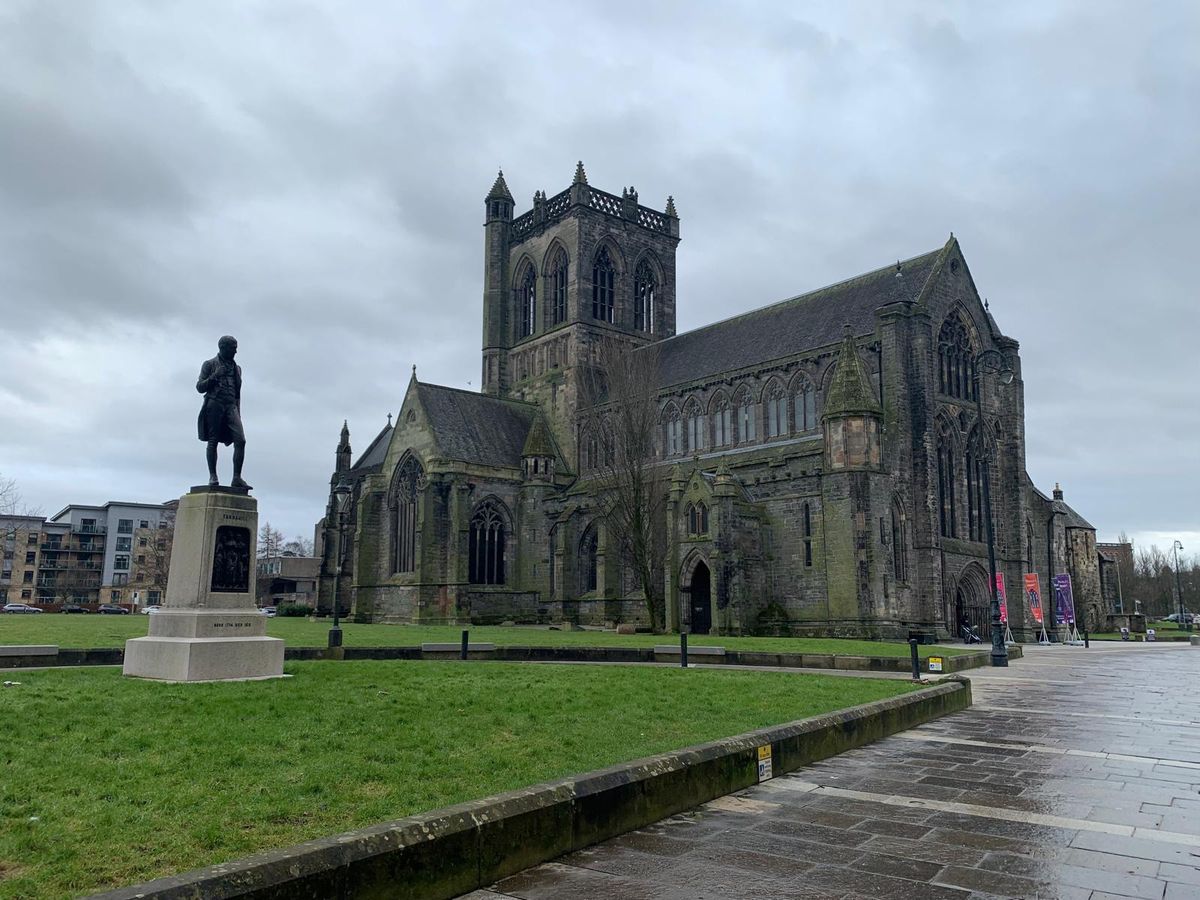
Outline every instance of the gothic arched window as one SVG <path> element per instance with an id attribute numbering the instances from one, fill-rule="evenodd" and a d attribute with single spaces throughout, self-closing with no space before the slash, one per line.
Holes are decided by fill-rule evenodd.
<path id="1" fill-rule="evenodd" d="M 505 518 L 497 503 L 493 500 L 485 500 L 476 510 L 471 519 L 469 539 L 469 583 L 474 584 L 504 584 L 506 579 L 505 568 Z"/>
<path id="2" fill-rule="evenodd" d="M 702 501 L 695 504 L 689 504 L 687 508 L 688 532 L 689 536 L 700 536 L 708 533 L 708 512 L 707 507 Z"/>
<path id="3" fill-rule="evenodd" d="M 535 329 L 536 279 L 536 275 L 532 265 L 527 265 L 522 276 L 516 291 L 516 298 L 518 309 L 518 338 L 528 337 L 533 334 Z"/>
<path id="4" fill-rule="evenodd" d="M 944 425 L 938 434 L 937 454 L 938 495 L 940 535 L 948 537 L 957 537 L 956 510 L 956 456 L 952 439 Z"/>
<path id="5" fill-rule="evenodd" d="M 756 440 L 756 424 L 755 405 L 748 389 L 743 388 L 736 397 L 734 414 L 737 430 L 737 440 L 744 443 Z"/>
<path id="6" fill-rule="evenodd" d="M 707 427 L 706 418 L 700 407 L 699 403 L 693 398 L 685 405 L 684 414 L 687 442 L 686 451 L 693 453 L 702 452 L 705 448 Z"/>
<path id="7" fill-rule="evenodd" d="M 938 339 L 938 386 L 941 393 L 961 399 L 973 400 L 976 396 L 974 359 L 975 355 L 970 332 L 957 313 L 953 313 L 942 323 Z"/>
<path id="8" fill-rule="evenodd" d="M 615 269 L 607 246 L 600 249 L 594 260 L 592 274 L 592 318 L 609 323 L 614 322 L 615 279 Z"/>
<path id="9" fill-rule="evenodd" d="M 678 408 L 670 403 L 664 411 L 663 417 L 665 434 L 664 447 L 664 455 L 669 456 L 679 455 L 682 451 L 682 424 Z"/>
<path id="10" fill-rule="evenodd" d="M 594 428 L 589 428 L 582 432 L 579 443 L 579 469 L 581 473 L 592 471 L 600 467 L 601 463 L 600 450 L 600 443 Z"/>
<path id="11" fill-rule="evenodd" d="M 893 575 L 896 581 L 901 583 L 907 581 L 907 522 L 903 508 L 898 499 L 893 501 L 891 509 L 891 543 Z"/>
<path id="12" fill-rule="evenodd" d="M 766 397 L 766 429 L 768 438 L 779 437 L 788 433 L 787 416 L 787 398 L 781 384 L 773 383 L 768 390 Z"/>
<path id="13" fill-rule="evenodd" d="M 579 557 L 580 592 L 583 593 L 596 592 L 598 583 L 598 536 L 596 527 L 593 523 L 586 529 L 580 542 Z"/>
<path id="14" fill-rule="evenodd" d="M 722 394 L 718 394 L 712 403 L 713 447 L 721 447 L 732 443 L 734 439 L 732 429 L 732 415 L 728 399 Z"/>
<path id="15" fill-rule="evenodd" d="M 559 248 L 551 265 L 550 273 L 551 295 L 550 324 L 559 325 L 566 320 L 567 303 L 568 259 L 565 251 Z"/>
<path id="16" fill-rule="evenodd" d="M 654 308 L 656 292 L 656 286 L 653 271 L 646 260 L 642 260 L 636 268 L 634 278 L 634 327 L 638 330 L 649 332 L 654 332 Z"/>
<path id="17" fill-rule="evenodd" d="M 392 515 L 392 573 L 407 573 L 415 571 L 415 561 L 418 503 L 423 485 L 423 472 L 419 464 L 413 456 L 408 456 L 400 463 L 393 481 L 391 511 Z"/>
<path id="18" fill-rule="evenodd" d="M 808 432 L 816 429 L 818 425 L 816 415 L 815 390 L 811 382 L 803 377 L 795 383 L 794 392 L 794 430 L 798 433 Z"/>

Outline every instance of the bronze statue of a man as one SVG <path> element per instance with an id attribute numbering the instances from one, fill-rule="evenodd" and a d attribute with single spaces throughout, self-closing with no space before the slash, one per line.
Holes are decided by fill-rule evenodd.
<path id="1" fill-rule="evenodd" d="M 220 485 L 216 471 L 218 443 L 234 444 L 232 487 L 249 490 L 251 486 L 245 482 L 241 476 L 245 450 L 245 438 L 240 413 L 240 398 L 242 382 L 241 368 L 234 361 L 238 346 L 235 337 L 225 335 L 218 340 L 218 355 L 202 364 L 196 387 L 205 397 L 198 419 L 198 437 L 207 444 L 207 458 L 210 486 Z"/>

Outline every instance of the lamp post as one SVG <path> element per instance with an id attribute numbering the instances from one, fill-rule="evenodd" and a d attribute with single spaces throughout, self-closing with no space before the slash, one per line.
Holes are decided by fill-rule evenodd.
<path id="1" fill-rule="evenodd" d="M 1178 551 L 1184 549 L 1182 543 L 1176 539 L 1173 543 L 1173 551 L 1175 559 L 1175 575 L 1178 603 L 1179 629 L 1190 632 L 1192 629 L 1190 619 L 1185 626 L 1184 620 L 1185 614 L 1181 584 Z"/>
<path id="2" fill-rule="evenodd" d="M 993 667 L 1008 667 L 1008 658 L 1001 619 L 997 574 L 993 520 L 990 496 L 990 465 L 991 447 L 987 444 L 983 418 L 981 372 L 985 369 L 990 372 L 999 373 L 1001 384 L 1012 384 L 1014 373 L 998 350 L 987 347 L 974 358 L 973 375 L 981 449 L 983 505 L 988 549 L 991 600 L 990 607 L 991 631 L 991 663 Z"/>
<path id="3" fill-rule="evenodd" d="M 328 647 L 332 649 L 342 647 L 342 631 L 339 626 L 340 582 L 343 567 L 344 533 L 350 503 L 351 489 L 344 479 L 339 479 L 333 490 L 334 508 L 337 519 L 337 529 L 338 537 L 336 554 L 334 588 L 332 601 L 333 611 L 333 624 L 328 637 Z"/>

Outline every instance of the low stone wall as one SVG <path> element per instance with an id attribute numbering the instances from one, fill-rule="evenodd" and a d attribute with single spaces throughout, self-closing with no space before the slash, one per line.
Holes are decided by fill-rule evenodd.
<path id="1" fill-rule="evenodd" d="M 775 653 L 726 649 L 724 655 L 696 654 L 697 646 L 689 650 L 689 661 L 697 664 L 829 669 L 906 673 L 912 671 L 909 657 L 881 657 Z M 652 647 L 540 647 L 514 646 L 483 650 L 473 644 L 468 659 L 522 662 L 679 663 L 679 653 L 656 652 Z M 460 658 L 459 650 L 424 650 L 420 647 L 361 647 L 346 646 L 333 650 L 322 648 L 285 648 L 286 660 L 452 660 Z M 56 654 L 35 653 L 0 656 L 0 668 L 106 665 L 121 665 L 124 657 L 123 649 L 58 650 Z M 943 675 L 990 664 L 990 650 L 943 657 Z M 1008 647 L 1010 660 L 1022 657 L 1020 646 Z M 928 661 L 922 659 L 922 671 L 928 672 Z"/>
<path id="2" fill-rule="evenodd" d="M 290 900 L 294 898 L 452 898 L 529 867 L 753 785 L 758 781 L 758 748 L 770 745 L 774 773 L 778 775 L 970 706 L 969 681 L 952 679 L 906 695 L 774 727 L 362 829 L 95 896 L 95 900 L 175 900 L 198 898 L 245 898 L 249 900 Z"/>

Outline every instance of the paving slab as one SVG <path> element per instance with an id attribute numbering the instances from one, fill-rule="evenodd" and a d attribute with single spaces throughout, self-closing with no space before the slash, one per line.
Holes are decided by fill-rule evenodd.
<path id="1" fill-rule="evenodd" d="M 1089 647 L 1031 647 L 1007 669 L 971 670 L 974 707 L 803 769 L 508 878 L 468 898 L 560 898 L 839 898 L 1056 898 L 1072 900 L 1200 898 L 1200 706 L 1191 687 L 1200 682 L 1200 651 L 1187 645 L 1093 645 Z"/>

